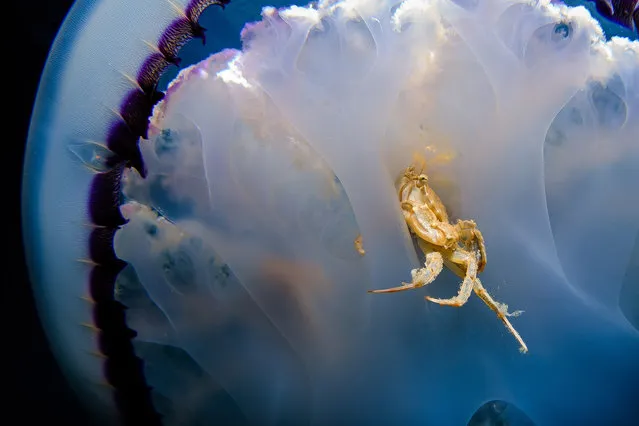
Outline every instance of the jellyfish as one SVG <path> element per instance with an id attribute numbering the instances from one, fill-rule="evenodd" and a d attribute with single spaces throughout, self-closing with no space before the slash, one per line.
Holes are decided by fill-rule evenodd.
<path id="1" fill-rule="evenodd" d="M 530 425 L 597 424 L 631 425 L 637 417 L 636 394 L 639 373 L 639 42 L 617 37 L 608 40 L 586 9 L 538 0 L 321 0 L 306 6 L 264 7 L 258 20 L 242 27 L 241 48 L 215 49 L 190 67 L 180 61 L 181 50 L 189 40 L 210 47 L 241 6 L 222 0 L 140 0 L 134 3 L 97 0 L 77 2 L 60 30 L 42 78 L 30 128 L 26 154 L 23 205 L 25 246 L 39 312 L 58 362 L 87 407 L 106 424 L 153 425 L 245 424 L 250 425 L 457 425 L 496 421 Z M 460 280 L 448 271 L 424 288 L 386 296 L 366 292 L 399 285 L 425 260 L 408 231 L 397 197 L 396 179 L 414 162 L 422 164 L 432 185 L 453 218 L 474 220 L 484 236 L 488 261 L 480 278 L 493 297 L 524 313 L 511 320 L 530 350 L 525 354 L 477 296 L 458 309 L 426 302 L 424 296 L 446 298 L 456 294 Z M 176 65 L 184 66 L 163 91 L 161 77 Z M 214 5 L 213 25 L 201 25 L 199 17 Z"/>

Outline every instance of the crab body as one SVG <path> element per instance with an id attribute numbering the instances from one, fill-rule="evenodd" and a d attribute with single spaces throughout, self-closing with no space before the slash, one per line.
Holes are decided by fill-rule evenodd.
<path id="1" fill-rule="evenodd" d="M 405 170 L 399 182 L 398 197 L 406 223 L 410 232 L 417 236 L 418 245 L 424 254 L 426 259 L 423 268 L 411 270 L 412 281 L 397 287 L 368 291 L 372 293 L 392 293 L 422 287 L 434 281 L 445 266 L 463 280 L 457 295 L 448 299 L 439 299 L 426 296 L 426 300 L 442 305 L 460 307 L 466 303 L 472 292 L 476 293 L 489 308 L 494 311 L 509 331 L 516 338 L 520 345 L 520 351 L 524 353 L 529 351 L 522 338 L 509 321 L 507 317 L 520 315 L 521 311 L 509 313 L 507 305 L 495 301 L 483 286 L 477 275 L 484 270 L 487 261 L 485 241 L 474 220 L 457 220 L 455 224 L 451 224 L 446 208 L 441 199 L 428 184 L 428 178 L 425 174 L 417 173 L 412 165 Z"/>

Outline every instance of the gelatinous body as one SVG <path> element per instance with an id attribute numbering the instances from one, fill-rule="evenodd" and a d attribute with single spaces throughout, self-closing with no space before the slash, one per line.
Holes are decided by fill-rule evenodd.
<path id="1" fill-rule="evenodd" d="M 537 425 L 594 424 L 632 425 L 639 374 L 639 333 L 634 320 L 639 300 L 619 299 L 637 294 L 632 282 L 639 231 L 639 61 L 639 43 L 616 37 L 608 42 L 586 10 L 543 2 L 419 0 L 394 1 L 368 0 L 325 1 L 305 8 L 264 9 L 261 21 L 244 27 L 241 50 L 224 50 L 181 72 L 161 100 L 154 83 L 159 75 L 147 60 L 175 62 L 180 38 L 202 35 L 192 12 L 207 3 L 145 0 L 128 10 L 116 1 L 80 2 L 65 27 L 44 77 L 30 134 L 25 195 L 26 235 L 36 294 L 59 358 L 76 385 L 90 394 L 96 411 L 119 414 L 128 424 L 201 424 L 223 419 L 234 424 L 356 424 L 465 425 L 480 406 L 497 399 L 512 403 Z M 365 292 L 406 282 L 420 262 L 398 202 L 395 181 L 415 156 L 427 157 L 429 182 L 453 218 L 472 218 L 480 227 L 490 259 L 482 272 L 482 283 L 495 298 L 527 312 L 516 320 L 531 352 L 521 355 L 479 300 L 471 299 L 461 311 L 425 303 L 415 290 L 378 298 Z M 432 298 L 448 297 L 459 285 L 458 278 L 443 272 L 437 284 L 418 291 Z M 439 153 L 451 153 L 449 162 L 437 163 Z M 113 388 L 99 387 L 104 374 Z M 144 11 L 150 23 L 136 19 Z M 208 25 L 208 41 L 216 31 Z"/>

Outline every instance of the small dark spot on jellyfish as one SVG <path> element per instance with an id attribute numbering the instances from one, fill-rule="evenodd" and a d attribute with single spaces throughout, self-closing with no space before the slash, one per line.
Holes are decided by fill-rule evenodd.
<path id="1" fill-rule="evenodd" d="M 565 134 L 555 126 L 551 126 L 546 134 L 545 143 L 546 144 L 557 147 L 562 145 L 566 139 Z"/>
<path id="2" fill-rule="evenodd" d="M 219 269 L 220 273 L 224 279 L 220 282 L 222 286 L 226 286 L 228 278 L 230 278 L 231 274 L 231 271 L 227 264 L 225 264 Z"/>
<path id="3" fill-rule="evenodd" d="M 622 78 L 617 74 L 615 74 L 611 77 L 610 77 L 606 83 L 606 87 L 614 93 L 618 95 L 619 97 L 623 98 L 627 95 L 626 91 L 625 84 Z"/>
<path id="4" fill-rule="evenodd" d="M 230 268 L 226 264 L 222 266 L 221 270 L 222 274 L 227 278 L 230 277 L 231 273 Z"/>
<path id="5" fill-rule="evenodd" d="M 526 65 L 530 67 L 553 59 L 549 54 L 556 53 L 564 50 L 570 43 L 573 37 L 573 29 L 571 23 L 563 22 L 551 23 L 541 26 L 534 31 L 525 47 L 524 56 Z"/>
<path id="6" fill-rule="evenodd" d="M 593 106 L 595 110 L 599 125 L 603 126 L 607 128 L 616 129 L 622 127 L 626 120 L 627 111 L 625 102 L 615 93 L 607 87 L 604 87 L 601 83 L 597 82 L 592 84 L 590 96 Z"/>
<path id="7" fill-rule="evenodd" d="M 485 403 L 475 412 L 468 423 L 468 426 L 535 426 L 531 419 L 522 411 L 513 404 L 502 400 L 494 400 Z"/>
<path id="8" fill-rule="evenodd" d="M 573 107 L 566 109 L 566 111 L 569 116 L 570 122 L 574 124 L 579 126 L 583 124 L 584 121 L 581 113 L 577 108 Z"/>
<path id="9" fill-rule="evenodd" d="M 221 287 L 225 288 L 228 284 L 230 277 L 231 279 L 232 272 L 229 267 L 226 263 L 222 263 L 213 256 L 208 259 L 208 264 L 209 272 L 213 278 L 213 283 Z"/>
<path id="10" fill-rule="evenodd" d="M 184 293 L 195 287 L 195 283 L 196 273 L 193 261 L 188 253 L 183 248 L 179 248 L 174 251 L 165 250 L 161 255 L 163 259 L 162 266 L 164 273 L 169 283 L 178 291 Z"/>
<path id="11" fill-rule="evenodd" d="M 155 152 L 158 157 L 160 157 L 166 154 L 171 154 L 175 152 L 178 148 L 178 144 L 176 140 L 176 136 L 174 132 L 170 129 L 162 129 L 161 133 L 157 138 L 155 142 Z"/>
<path id="12" fill-rule="evenodd" d="M 156 236 L 158 232 L 158 228 L 156 224 L 148 223 L 147 223 L 144 225 L 145 231 L 149 236 L 154 237 Z"/>
<path id="13" fill-rule="evenodd" d="M 203 240 L 199 237 L 194 236 L 189 238 L 189 245 L 190 243 L 192 249 L 198 251 L 203 250 L 204 246 Z"/>
<path id="14" fill-rule="evenodd" d="M 552 40 L 556 42 L 570 37 L 572 33 L 572 28 L 571 24 L 565 22 L 561 22 L 556 24 L 553 31 Z"/>
<path id="15" fill-rule="evenodd" d="M 578 97 L 573 97 L 569 103 L 561 109 L 559 113 L 556 116 L 546 134 L 545 143 L 552 146 L 561 146 L 567 139 L 567 132 L 569 135 L 574 128 L 584 126 L 584 117 L 581 111 L 576 105 L 579 105 L 579 101 Z"/>

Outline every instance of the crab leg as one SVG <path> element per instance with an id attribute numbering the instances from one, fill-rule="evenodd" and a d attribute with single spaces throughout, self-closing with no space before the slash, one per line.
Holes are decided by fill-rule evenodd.
<path id="1" fill-rule="evenodd" d="M 474 291 L 484 302 L 488 307 L 496 313 L 498 317 L 504 324 L 510 333 L 513 335 L 520 345 L 520 352 L 527 353 L 528 349 L 520 335 L 512 325 L 507 317 L 515 317 L 520 315 L 524 311 L 516 311 L 509 314 L 507 305 L 496 301 L 492 298 L 484 287 L 479 279 L 475 279 Z"/>
<path id="2" fill-rule="evenodd" d="M 467 263 L 466 274 L 461 285 L 457 296 L 447 299 L 443 299 L 433 298 L 429 296 L 424 297 L 427 300 L 442 305 L 459 307 L 465 304 L 468 300 L 472 292 L 474 285 L 474 283 L 477 279 L 477 272 L 478 266 L 477 255 L 473 256 L 468 255 L 466 261 Z"/>
<path id="3" fill-rule="evenodd" d="M 520 352 L 527 353 L 528 349 L 522 338 L 510 322 L 507 317 L 515 317 L 520 315 L 523 311 L 508 312 L 508 306 L 494 300 L 483 286 L 479 278 L 477 278 L 478 260 L 479 256 L 476 251 L 474 256 L 465 256 L 457 250 L 451 258 L 452 263 L 459 264 L 467 263 L 466 275 L 460 288 L 458 295 L 449 299 L 438 299 L 427 296 L 425 298 L 430 301 L 442 305 L 459 307 L 466 303 L 473 291 L 477 294 L 488 307 L 496 313 L 498 317 L 504 324 L 508 330 L 516 339 L 520 345 Z"/>
<path id="4" fill-rule="evenodd" d="M 415 269 L 411 271 L 412 280 L 411 283 L 404 283 L 400 286 L 386 289 L 374 290 L 369 290 L 368 293 L 390 293 L 408 290 L 422 287 L 434 281 L 441 272 L 443 268 L 443 258 L 440 252 L 433 251 L 426 254 L 426 259 L 424 264 L 425 268 Z"/>

